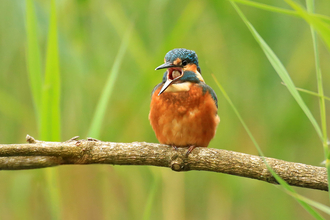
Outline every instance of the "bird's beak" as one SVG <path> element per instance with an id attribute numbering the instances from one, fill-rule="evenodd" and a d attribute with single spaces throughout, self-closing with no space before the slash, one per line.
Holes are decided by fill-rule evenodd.
<path id="1" fill-rule="evenodd" d="M 177 65 L 175 65 L 171 63 L 167 62 L 157 67 L 155 70 L 163 69 L 167 68 L 176 67 L 180 67 Z"/>
<path id="2" fill-rule="evenodd" d="M 164 84 L 159 93 L 158 96 L 164 92 L 172 83 L 174 80 L 168 79 L 167 80 Z"/>
<path id="3" fill-rule="evenodd" d="M 172 64 L 172 63 L 167 62 L 157 67 L 155 70 L 163 69 L 167 68 L 180 67 L 182 66 Z M 158 96 L 164 92 L 175 80 L 176 79 L 167 79 L 167 80 L 164 84 L 159 93 Z"/>

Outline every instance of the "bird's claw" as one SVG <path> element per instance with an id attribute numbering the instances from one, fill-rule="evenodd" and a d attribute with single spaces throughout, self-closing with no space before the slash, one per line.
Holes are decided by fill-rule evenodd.
<path id="1" fill-rule="evenodd" d="M 197 147 L 195 145 L 191 145 L 188 149 L 186 153 L 186 157 L 187 156 Z"/>

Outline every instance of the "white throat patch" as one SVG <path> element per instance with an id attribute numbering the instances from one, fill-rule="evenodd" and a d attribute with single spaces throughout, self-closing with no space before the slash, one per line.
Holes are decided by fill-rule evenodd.
<path id="1" fill-rule="evenodd" d="M 164 92 L 166 93 L 167 92 L 178 92 L 189 91 L 192 83 L 190 82 L 185 82 L 176 84 L 175 83 L 170 85 Z"/>

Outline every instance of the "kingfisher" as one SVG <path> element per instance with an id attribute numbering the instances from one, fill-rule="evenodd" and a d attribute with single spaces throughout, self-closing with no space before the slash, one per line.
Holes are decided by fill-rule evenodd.
<path id="1" fill-rule="evenodd" d="M 167 69 L 163 76 L 162 82 L 155 86 L 152 92 L 149 117 L 150 122 L 153 129 L 159 142 L 165 144 L 172 146 L 175 150 L 179 147 L 188 147 L 186 155 L 190 154 L 196 147 L 207 147 L 209 143 L 216 133 L 216 129 L 220 119 L 217 113 L 218 108 L 217 97 L 213 89 L 206 84 L 201 74 L 201 69 L 199 65 L 197 55 L 194 51 L 182 48 L 178 48 L 170 51 L 165 55 L 164 64 L 159 66 L 154 70 Z"/>

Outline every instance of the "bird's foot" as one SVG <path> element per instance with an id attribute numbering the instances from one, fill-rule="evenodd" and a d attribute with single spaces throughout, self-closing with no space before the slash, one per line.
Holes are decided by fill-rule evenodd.
<path id="1" fill-rule="evenodd" d="M 188 149 L 186 153 L 186 157 L 187 156 L 197 147 L 195 145 L 191 145 Z"/>
<path id="2" fill-rule="evenodd" d="M 171 145 L 174 150 L 177 151 L 178 149 L 178 147 L 172 144 L 173 145 Z"/>

